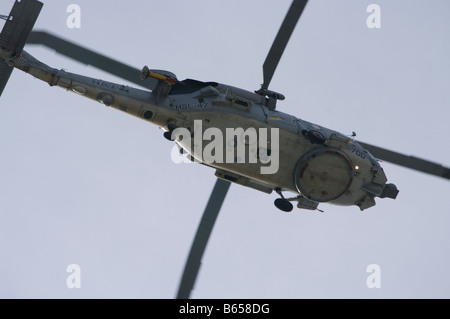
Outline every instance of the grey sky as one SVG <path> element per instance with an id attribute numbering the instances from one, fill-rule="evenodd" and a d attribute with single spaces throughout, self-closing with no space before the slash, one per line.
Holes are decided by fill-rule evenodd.
<path id="1" fill-rule="evenodd" d="M 198 165 L 175 165 L 170 158 L 171 143 L 162 137 L 162 131 L 143 121 L 48 85 L 15 70 L 0 100 L 0 298 L 174 298 L 190 245 L 215 180 L 214 170 Z M 449 254 L 450 182 L 383 162 L 388 179 L 401 189 L 397 200 L 378 200 L 376 206 L 362 213 L 357 207 L 319 206 L 325 213 L 295 210 L 288 214 L 279 212 L 273 205 L 276 194 L 269 195 L 232 184 L 206 251 L 192 298 L 450 298 Z M 286 95 L 286 100 L 278 104 L 278 109 L 349 135 L 355 130 L 362 141 L 450 165 L 448 134 L 450 70 L 450 1 L 350 1 L 310 0 L 269 87 Z M 173 71 L 179 79 L 190 78 L 224 83 L 250 90 L 258 89 L 262 79 L 262 64 L 291 1 L 232 0 L 222 1 L 81 1 L 46 1 L 36 26 L 139 68 L 146 66 Z M 56 54 L 45 48 L 27 46 L 26 50 L 51 66 L 120 83 L 124 81 Z M 77 263 L 81 268 L 81 289 L 67 289 L 66 266 Z M 81 29 L 68 29 L 66 8 L 71 2 L 81 6 Z M 381 6 L 381 29 L 368 29 L 366 8 L 371 2 Z M 381 289 L 368 289 L 366 266 L 377 263 L 381 268 Z M 0 2 L 0 14 L 8 14 L 14 0 Z"/>

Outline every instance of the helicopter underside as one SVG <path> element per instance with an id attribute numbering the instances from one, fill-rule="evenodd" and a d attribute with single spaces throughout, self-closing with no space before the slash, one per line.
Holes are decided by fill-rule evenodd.
<path id="1" fill-rule="evenodd" d="M 188 143 L 178 140 L 177 143 L 195 160 L 216 169 L 216 176 L 229 181 L 269 193 L 274 190 L 282 196 L 283 200 L 296 201 L 299 208 L 316 210 L 319 203 L 328 203 L 349 206 L 356 205 L 362 210 L 375 205 L 375 197 L 381 195 L 387 180 L 382 169 L 374 158 L 360 146 L 349 138 L 339 135 L 318 126 L 313 126 L 321 132 L 322 139 L 317 139 L 317 130 L 314 138 L 304 133 L 304 128 L 300 127 L 294 132 L 279 127 L 279 167 L 275 174 L 261 174 L 262 163 L 236 162 L 209 162 L 193 151 L 195 146 L 192 140 Z M 186 112 L 182 114 L 187 117 L 177 123 L 194 133 L 192 122 L 201 120 L 203 133 L 210 128 L 219 128 L 222 132 L 231 127 L 241 127 L 245 131 L 251 127 L 258 129 L 265 128 L 271 129 L 281 125 L 278 120 L 275 124 L 250 119 L 237 114 L 227 113 L 225 118 L 216 113 L 202 112 Z M 294 193 L 296 197 L 285 199 L 281 194 L 282 190 Z M 251 145 L 245 144 L 245 151 L 248 156 L 252 151 Z M 224 136 L 223 149 L 224 154 L 229 143 Z M 270 149 L 276 141 L 269 137 L 268 144 Z M 203 147 L 217 140 L 205 141 Z"/>

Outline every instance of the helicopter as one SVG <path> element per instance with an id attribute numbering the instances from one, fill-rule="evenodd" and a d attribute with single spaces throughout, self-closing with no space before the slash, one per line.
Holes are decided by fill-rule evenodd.
<path id="1" fill-rule="evenodd" d="M 35 59 L 22 49 L 28 35 L 37 16 L 38 1 L 21 1 L 16 4 L 10 15 L 14 18 L 7 21 L 1 43 L 1 56 L 8 64 L 2 64 L 2 87 L 6 85 L 7 79 L 4 75 L 14 67 L 29 73 L 53 86 L 57 86 L 140 118 L 163 128 L 165 138 L 178 142 L 183 152 L 187 152 L 195 160 L 216 169 L 216 175 L 219 179 L 211 197 L 214 208 L 207 208 L 206 211 L 217 210 L 231 182 L 269 193 L 275 191 L 281 197 L 275 200 L 275 206 L 284 211 L 292 211 L 292 202 L 296 202 L 299 209 L 318 210 L 319 203 L 330 203 L 348 206 L 356 205 L 363 210 L 375 205 L 375 198 L 396 198 L 398 191 L 394 184 L 389 184 L 378 159 L 397 161 L 403 165 L 429 172 L 448 179 L 449 170 L 436 164 L 405 156 L 356 141 L 351 137 L 303 120 L 277 110 L 277 101 L 285 99 L 283 95 L 268 89 L 271 78 L 297 21 L 306 5 L 306 1 L 294 1 L 264 64 L 264 84 L 254 92 L 214 82 L 204 82 L 190 79 L 179 81 L 171 71 L 154 70 L 144 67 L 140 75 L 152 93 L 105 81 L 80 76 L 51 68 Z M 203 156 L 197 156 L 192 150 L 196 146 L 173 138 L 182 127 L 195 134 L 195 120 L 201 119 L 202 129 L 217 128 L 222 131 L 237 124 L 246 131 L 250 128 L 265 129 L 279 128 L 279 170 L 273 174 L 260 174 L 261 167 L 252 163 L 205 163 Z M 64 43 L 46 33 L 33 33 L 30 42 L 43 42 Z M 275 151 L 277 140 L 271 140 L 271 147 L 264 150 L 269 158 Z M 294 198 L 284 198 L 283 191 L 297 193 Z M 78 55 L 93 56 L 85 51 Z M 21 15 L 22 10 L 27 13 Z"/>

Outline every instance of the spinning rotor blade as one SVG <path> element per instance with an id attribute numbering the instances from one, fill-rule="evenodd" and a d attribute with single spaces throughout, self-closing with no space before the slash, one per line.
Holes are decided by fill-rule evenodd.
<path id="1" fill-rule="evenodd" d="M 395 164 L 415 170 L 447 179 L 450 179 L 450 168 L 445 167 L 439 164 L 435 163 L 412 156 L 409 156 L 385 149 L 358 141 L 358 143 L 369 151 L 374 156 L 379 159 Z"/>
<path id="2" fill-rule="evenodd" d="M 214 225 L 219 212 L 226 195 L 230 186 L 230 182 L 221 179 L 217 179 L 211 195 L 204 212 L 192 245 L 185 267 L 177 295 L 177 299 L 188 299 L 195 283 L 197 275 L 201 265 L 201 260 Z"/>
<path id="3" fill-rule="evenodd" d="M 285 49 L 293 31 L 306 5 L 308 0 L 294 0 L 281 26 L 269 52 L 263 65 L 263 73 L 264 81 L 261 88 L 258 92 L 265 93 L 267 90 L 277 66 Z"/>
<path id="4" fill-rule="evenodd" d="M 45 32 L 35 31 L 31 33 L 27 43 L 30 44 L 40 44 L 48 47 L 63 55 L 88 65 L 91 65 L 111 74 L 118 76 L 138 85 L 143 86 L 151 90 L 155 88 L 159 81 L 151 78 L 149 78 L 143 82 L 140 77 L 141 71 L 88 49 Z M 188 299 L 193 288 L 201 264 L 201 260 L 213 227 L 223 202 L 230 186 L 230 182 L 219 179 L 216 182 L 209 200 L 204 212 L 188 257 L 178 291 L 177 298 L 182 299 Z"/>
<path id="5" fill-rule="evenodd" d="M 149 78 L 143 82 L 140 77 L 141 70 L 139 70 L 83 47 L 43 31 L 32 31 L 28 39 L 28 44 L 40 44 L 50 48 L 61 54 L 85 64 L 90 65 L 117 76 L 136 84 L 147 88 L 153 90 L 159 82 L 156 79 Z"/>

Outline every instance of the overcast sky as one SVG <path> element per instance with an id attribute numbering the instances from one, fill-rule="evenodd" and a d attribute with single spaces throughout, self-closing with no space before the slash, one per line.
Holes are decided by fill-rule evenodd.
<path id="1" fill-rule="evenodd" d="M 214 170 L 200 165 L 177 165 L 172 162 L 170 152 L 173 144 L 163 138 L 162 131 L 146 122 L 42 82 L 15 70 L 0 100 L 0 298 L 171 298 L 175 296 L 192 239 L 215 181 Z M 377 199 L 377 205 L 361 213 L 357 207 L 319 206 L 325 213 L 295 209 L 290 213 L 281 213 L 273 205 L 276 194 L 269 195 L 237 185 L 231 186 L 206 250 L 192 298 L 450 298 L 450 234 L 449 181 L 382 162 L 387 178 L 401 189 L 397 200 Z M 450 166 L 448 131 L 450 112 L 450 41 L 449 2 L 445 0 L 359 1 L 310 0 L 283 56 L 270 87 L 287 97 L 277 105 L 279 110 L 349 135 L 355 131 L 359 140 L 438 162 Z M 286 0 L 105 1 L 46 1 L 35 28 L 48 31 L 139 68 L 145 66 L 173 71 L 179 79 L 189 78 L 224 83 L 254 91 L 262 82 L 262 64 L 291 2 Z M 43 47 L 27 46 L 26 50 L 49 65 L 101 79 L 128 84 L 123 80 L 70 60 Z M 81 29 L 71 29 L 66 26 L 67 5 L 77 3 L 81 9 Z M 366 7 L 373 2 L 381 7 L 381 29 L 368 29 Z M 81 269 L 81 288 L 68 289 L 66 266 L 77 263 Z M 372 264 L 380 265 L 381 288 L 368 289 L 366 267 Z M 0 2 L 0 14 L 8 14 L 14 0 Z"/>

